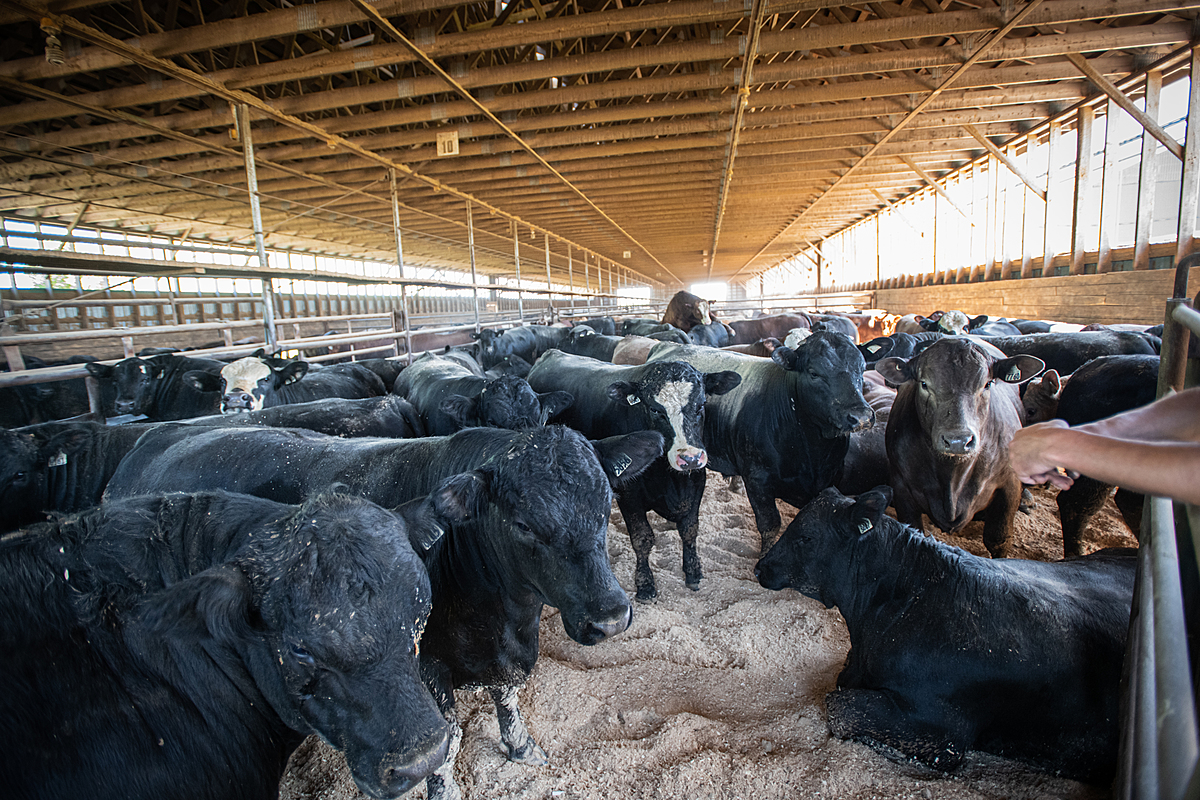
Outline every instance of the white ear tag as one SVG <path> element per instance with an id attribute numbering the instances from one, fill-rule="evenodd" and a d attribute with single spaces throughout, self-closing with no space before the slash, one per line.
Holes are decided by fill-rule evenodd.
<path id="1" fill-rule="evenodd" d="M 873 528 L 873 524 L 869 519 L 863 517 L 859 522 L 857 527 L 860 534 L 864 534 L 869 531 Z"/>
<path id="2" fill-rule="evenodd" d="M 641 398 L 635 395 L 628 395 L 627 400 L 628 404 L 632 406 L 638 404 L 642 402 Z"/>
<path id="3" fill-rule="evenodd" d="M 613 461 L 613 473 L 615 477 L 620 477 L 632 463 L 632 459 L 627 455 L 622 455 Z"/>
<path id="4" fill-rule="evenodd" d="M 873 345 L 867 347 L 868 351 L 872 353 L 876 353 L 881 349 L 881 345 Z"/>
<path id="5" fill-rule="evenodd" d="M 1021 376 L 1021 371 L 1017 366 L 1013 366 L 1007 374 L 1005 378 L 1005 382 L 1015 382 L 1019 380 Z"/>
<path id="6" fill-rule="evenodd" d="M 67 463 L 67 456 L 65 452 L 61 451 L 48 461 L 48 466 L 51 467 L 65 466 Z"/>

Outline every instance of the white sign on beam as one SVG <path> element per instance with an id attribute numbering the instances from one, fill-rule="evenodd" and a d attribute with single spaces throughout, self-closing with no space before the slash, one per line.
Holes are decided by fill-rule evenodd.
<path id="1" fill-rule="evenodd" d="M 455 155 L 459 155 L 459 140 L 457 131 L 448 131 L 444 132 L 438 132 L 436 136 L 437 150 L 438 157 Z"/>

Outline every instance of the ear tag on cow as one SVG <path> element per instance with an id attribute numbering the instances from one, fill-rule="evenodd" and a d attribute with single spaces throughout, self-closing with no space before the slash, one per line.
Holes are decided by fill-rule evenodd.
<path id="1" fill-rule="evenodd" d="M 627 400 L 628 404 L 632 406 L 639 404 L 642 402 L 641 398 L 635 395 L 628 395 Z"/>
<path id="2" fill-rule="evenodd" d="M 67 456 L 64 451 L 60 451 L 48 462 L 48 466 L 51 467 L 65 466 L 67 463 Z"/>
<path id="3" fill-rule="evenodd" d="M 859 534 L 865 534 L 873 528 L 872 522 L 866 518 L 862 518 L 858 523 L 857 527 Z"/>
<path id="4" fill-rule="evenodd" d="M 1005 378 L 1005 382 L 1015 382 L 1019 380 L 1021 376 L 1021 371 L 1018 367 L 1014 365 L 1007 374 Z"/>
<path id="5" fill-rule="evenodd" d="M 627 455 L 623 454 L 614 460 L 612 470 L 615 477 L 620 477 L 632 463 L 632 459 Z"/>
<path id="6" fill-rule="evenodd" d="M 872 353 L 878 352 L 882 347 L 879 345 L 873 345 L 867 347 L 868 351 Z"/>

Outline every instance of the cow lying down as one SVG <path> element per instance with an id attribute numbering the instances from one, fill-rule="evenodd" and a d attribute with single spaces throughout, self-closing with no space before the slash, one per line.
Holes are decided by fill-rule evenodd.
<path id="1" fill-rule="evenodd" d="M 353 779 L 370 798 L 395 798 L 440 766 L 448 751 L 449 729 L 419 675 L 416 648 L 431 605 L 430 583 L 409 539 L 429 546 L 443 524 L 426 500 L 408 507 L 403 518 L 362 499 L 329 493 L 297 507 L 228 492 L 131 498 L 0 538 L 0 727 L 0 784 L 6 797 L 54 799 L 84 796 L 106 800 L 148 800 L 184 796 L 214 800 L 273 800 L 290 753 L 312 732 L 345 754 Z"/>
<path id="2" fill-rule="evenodd" d="M 890 488 L 881 486 L 853 500 L 829 488 L 803 509 L 754 570 L 766 589 L 793 588 L 842 612 L 852 647 L 834 690 L 825 696 L 829 725 L 833 735 L 886 745 L 945 772 L 957 768 L 968 750 L 981 750 L 1030 763 L 1047 771 L 1094 782 L 1111 781 L 1117 762 L 1119 686 L 1137 556 L 1116 549 L 1062 562 L 980 558 L 926 537 L 883 513 L 891 500 Z"/>

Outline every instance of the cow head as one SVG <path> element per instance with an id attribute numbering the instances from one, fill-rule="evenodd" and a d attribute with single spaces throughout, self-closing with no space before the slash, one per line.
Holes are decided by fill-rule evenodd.
<path id="1" fill-rule="evenodd" d="M 117 414 L 143 415 L 148 414 L 151 409 L 157 388 L 164 375 L 165 369 L 163 365 L 147 359 L 132 357 L 123 360 L 110 367 L 93 361 L 86 364 L 87 371 L 99 380 L 112 382 L 116 390 L 116 397 L 114 408 Z"/>
<path id="2" fill-rule="evenodd" d="M 439 404 L 439 409 L 453 419 L 459 427 L 476 426 L 501 428 L 511 430 L 523 430 L 542 426 L 549 419 L 567 409 L 573 402 L 573 396 L 569 392 L 559 391 L 539 394 L 534 391 L 526 380 L 513 375 L 503 375 L 498 378 L 486 381 L 478 397 L 473 398 L 460 395 L 450 395 Z"/>
<path id="3" fill-rule="evenodd" d="M 664 313 L 662 322 L 672 324 L 686 333 L 690 331 L 695 325 L 707 325 L 713 322 L 708 301 L 703 299 L 696 295 L 683 291 L 679 291 L 673 296 Z"/>
<path id="4" fill-rule="evenodd" d="M 890 383 L 900 387 L 900 392 L 913 392 L 917 417 L 935 452 L 946 457 L 972 456 L 981 448 L 995 382 L 1018 384 L 1035 376 L 1045 367 L 1041 360 L 1027 355 L 999 359 L 968 339 L 946 338 L 937 341 L 910 360 L 894 357 L 885 358 L 876 363 L 876 370 Z"/>
<path id="5" fill-rule="evenodd" d="M 833 438 L 869 428 L 874 424 L 875 414 L 862 395 L 865 362 L 862 355 L 848 337 L 838 332 L 818 331 L 800 342 L 795 350 L 781 345 L 772 352 L 771 357 L 776 364 L 794 374 L 797 382 L 791 401 L 798 424 L 816 425 L 824 437 Z"/>
<path id="6" fill-rule="evenodd" d="M 46 428 L 38 427 L 29 432 L 0 429 L 0 531 L 8 531 L 42 520 L 49 500 L 48 495 L 52 470 L 64 468 L 77 451 L 86 446 L 91 437 L 90 425 L 84 424 Z"/>
<path id="7" fill-rule="evenodd" d="M 487 560 L 496 567 L 496 574 L 521 583 L 545 604 L 559 608 L 565 632 L 576 641 L 589 646 L 627 629 L 633 613 L 628 598 L 612 573 L 607 550 L 607 534 L 613 486 L 636 477 L 663 452 L 661 435 L 647 431 L 591 442 L 577 432 L 559 425 L 513 434 L 506 444 L 474 473 L 481 482 L 480 507 L 473 514 L 482 529 L 479 540 L 490 549 Z"/>
<path id="8" fill-rule="evenodd" d="M 1022 403 L 1025 426 L 1047 421 L 1055 418 L 1062 389 L 1062 383 L 1056 370 L 1051 369 L 1045 371 L 1041 376 L 1033 379 L 1026 385 L 1022 397 Z"/>
<path id="9" fill-rule="evenodd" d="M 223 394 L 221 408 L 222 414 L 234 414 L 264 409 L 266 397 L 287 385 L 300 380 L 307 374 L 309 367 L 308 361 L 272 359 L 252 355 L 230 363 L 221 370 L 218 387 Z M 202 378 L 203 374 L 192 371 L 185 374 L 185 379 L 195 388 L 213 387 L 214 380 Z"/>
<path id="10" fill-rule="evenodd" d="M 704 407 L 708 396 L 724 394 L 740 384 L 741 376 L 731 371 L 703 374 L 685 362 L 662 361 L 646 363 L 637 382 L 617 381 L 608 387 L 609 396 L 623 412 L 638 419 L 634 427 L 659 432 L 668 444 L 666 453 L 667 463 L 674 470 L 683 472 L 705 468 L 708 457 L 702 440 Z"/>
<path id="11" fill-rule="evenodd" d="M 964 335 L 968 332 L 971 322 L 963 312 L 955 310 L 942 313 L 936 320 L 936 324 L 933 330 L 950 335 Z"/>
<path id="12" fill-rule="evenodd" d="M 755 576 L 763 587 L 774 590 L 792 588 L 830 607 L 840 604 L 851 591 L 851 570 L 846 569 L 853 560 L 852 550 L 862 537 L 880 535 L 884 529 L 898 524 L 884 513 L 892 498 L 892 489 L 885 484 L 854 498 L 845 497 L 833 488 L 824 490 L 801 510 L 779 539 L 755 566 Z"/>
<path id="13" fill-rule="evenodd" d="M 428 576 L 409 544 L 403 519 L 360 498 L 328 494 L 308 502 L 295 513 L 269 524 L 233 560 L 173 584 L 144 604 L 143 616 L 151 636 L 164 640 L 181 637 L 212 659 L 237 658 L 246 670 L 268 705 L 287 726 L 303 734 L 313 733 L 343 752 L 355 782 L 371 798 L 398 797 L 441 765 L 448 752 L 449 729 L 418 672 L 417 646 L 432 605 Z"/>
<path id="14" fill-rule="evenodd" d="M 475 357 L 484 369 L 489 369 L 506 356 L 511 355 L 511 343 L 502 337 L 502 333 L 492 329 L 481 329 L 480 331 L 471 333 L 471 337 L 478 342 L 478 351 Z"/>

